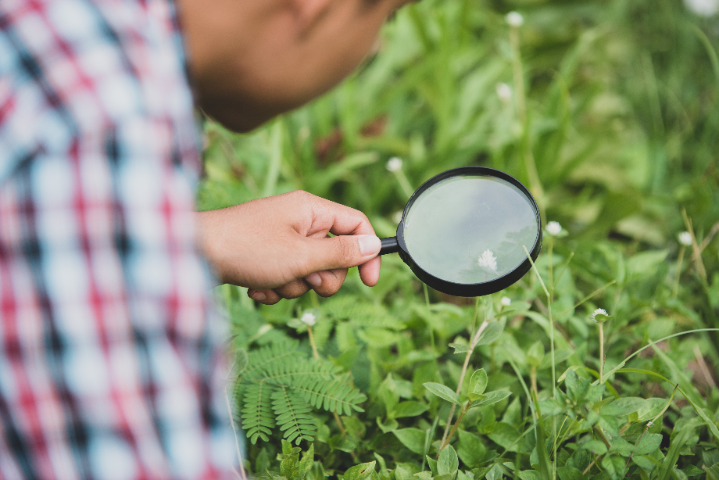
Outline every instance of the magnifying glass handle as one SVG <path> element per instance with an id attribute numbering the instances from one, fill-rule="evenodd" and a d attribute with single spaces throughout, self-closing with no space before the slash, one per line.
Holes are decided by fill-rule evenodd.
<path id="1" fill-rule="evenodd" d="M 397 237 L 390 237 L 388 238 L 384 238 L 380 239 L 381 241 L 381 249 L 378 255 L 382 255 L 399 252 L 399 247 Z"/>

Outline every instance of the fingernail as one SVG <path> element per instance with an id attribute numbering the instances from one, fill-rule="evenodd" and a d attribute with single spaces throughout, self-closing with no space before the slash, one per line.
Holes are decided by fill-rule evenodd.
<path id="1" fill-rule="evenodd" d="M 262 301 L 266 299 L 266 295 L 263 292 L 257 291 L 252 294 L 252 298 L 257 301 Z"/>
<path id="2" fill-rule="evenodd" d="M 312 287 L 316 288 L 320 286 L 322 282 L 321 276 L 317 273 L 311 273 L 304 278 L 306 282 L 310 284 Z"/>
<path id="3" fill-rule="evenodd" d="M 372 235 L 365 235 L 363 236 L 359 236 L 358 240 L 359 242 L 360 251 L 362 255 L 368 255 L 378 253 L 381 248 L 381 243 L 380 239 L 376 236 Z"/>

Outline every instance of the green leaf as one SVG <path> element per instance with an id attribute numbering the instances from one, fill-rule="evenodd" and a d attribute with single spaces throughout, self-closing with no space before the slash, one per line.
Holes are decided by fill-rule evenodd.
<path id="1" fill-rule="evenodd" d="M 483 441 L 478 436 L 460 429 L 458 431 L 459 440 L 457 450 L 457 454 L 466 467 L 472 468 L 480 465 L 486 453 L 486 448 Z"/>
<path id="2" fill-rule="evenodd" d="M 561 480 L 584 480 L 585 477 L 579 469 L 572 467 L 568 467 L 564 466 L 566 467 L 561 467 L 557 468 L 557 473 L 560 479 Z"/>
<path id="3" fill-rule="evenodd" d="M 395 430 L 392 432 L 404 446 L 414 453 L 421 455 L 424 455 L 425 431 L 415 428 L 405 428 L 407 429 Z"/>
<path id="4" fill-rule="evenodd" d="M 531 366 L 538 367 L 540 366 L 544 357 L 545 352 L 544 347 L 541 341 L 536 341 L 530 348 L 527 353 L 527 361 Z"/>
<path id="5" fill-rule="evenodd" d="M 513 426 L 502 422 L 498 422 L 494 426 L 493 430 L 487 435 L 490 439 L 508 451 L 517 452 L 519 447 L 520 432 Z"/>
<path id="6" fill-rule="evenodd" d="M 382 431 L 384 433 L 395 431 L 399 426 L 398 422 L 391 418 L 384 422 L 381 421 L 380 417 L 376 417 L 376 422 L 378 426 Z"/>
<path id="7" fill-rule="evenodd" d="M 600 411 L 602 415 L 613 416 L 626 416 L 639 410 L 646 402 L 644 399 L 636 397 L 624 397 L 603 406 Z"/>
<path id="8" fill-rule="evenodd" d="M 451 445 L 447 445 L 440 453 L 439 458 L 437 464 L 437 470 L 439 475 L 445 475 L 452 474 L 457 471 L 459 466 L 459 462 L 457 454 L 455 450 Z"/>
<path id="9" fill-rule="evenodd" d="M 592 440 L 580 445 L 580 447 L 590 451 L 598 455 L 604 455 L 607 451 L 607 447 L 602 441 L 598 440 Z"/>
<path id="10" fill-rule="evenodd" d="M 413 477 L 409 471 L 405 469 L 401 466 L 397 465 L 397 466 L 394 473 L 395 473 L 395 480 L 412 480 Z"/>
<path id="11" fill-rule="evenodd" d="M 488 377 L 484 369 L 480 369 L 475 371 L 472 375 L 470 379 L 469 388 L 469 392 L 475 394 L 483 394 L 486 388 L 488 381 Z"/>
<path id="12" fill-rule="evenodd" d="M 425 457 L 431 470 L 433 476 L 435 476 L 435 477 L 439 475 L 437 465 L 438 467 L 438 462 L 426 454 Z"/>
<path id="13" fill-rule="evenodd" d="M 522 471 L 518 474 L 521 480 L 542 480 L 541 476 L 540 476 L 539 472 L 532 470 L 525 470 L 527 471 Z"/>
<path id="14" fill-rule="evenodd" d="M 456 393 L 444 385 L 432 382 L 428 382 L 423 384 L 430 392 L 439 397 L 450 402 L 458 405 L 461 403 Z"/>
<path id="15" fill-rule="evenodd" d="M 302 459 L 299 463 L 299 473 L 298 480 L 304 479 L 307 474 L 313 466 L 314 462 L 314 443 L 312 443 L 307 451 L 303 455 Z"/>
<path id="16" fill-rule="evenodd" d="M 663 437 L 661 434 L 645 433 L 638 445 L 635 446 L 634 451 L 635 455 L 644 455 L 652 453 L 660 447 Z"/>
<path id="17" fill-rule="evenodd" d="M 495 341 L 502 334 L 504 327 L 503 323 L 497 322 L 490 322 L 480 336 L 477 342 L 476 346 L 479 346 L 489 344 Z"/>
<path id="18" fill-rule="evenodd" d="M 454 343 L 450 343 L 449 346 L 450 347 L 454 349 L 454 354 L 465 353 L 470 351 L 470 349 L 469 345 L 463 344 Z"/>
<path id="19" fill-rule="evenodd" d="M 624 477 L 624 469 L 625 461 L 621 458 L 610 456 L 604 456 L 601 461 L 601 465 L 602 467 L 612 480 L 618 480 Z"/>
<path id="20" fill-rule="evenodd" d="M 352 467 L 345 472 L 343 476 L 343 480 L 362 480 L 369 477 L 375 470 L 376 461 L 371 461 L 371 462 L 360 464 Z"/>
<path id="21" fill-rule="evenodd" d="M 690 438 L 698 424 L 698 419 L 694 418 L 685 424 L 681 431 L 675 435 L 672 441 L 658 472 L 657 480 L 666 480 L 671 477 L 671 473 L 677 463 L 681 450 Z"/>
<path id="22" fill-rule="evenodd" d="M 393 418 L 399 418 L 414 417 L 420 415 L 428 410 L 428 406 L 423 403 L 415 401 L 406 401 L 398 404 L 393 413 Z"/>
<path id="23" fill-rule="evenodd" d="M 500 390 L 496 391 L 489 392 L 485 394 L 485 398 L 472 402 L 471 408 L 490 405 L 497 403 L 505 399 L 511 395 L 511 391 Z"/>

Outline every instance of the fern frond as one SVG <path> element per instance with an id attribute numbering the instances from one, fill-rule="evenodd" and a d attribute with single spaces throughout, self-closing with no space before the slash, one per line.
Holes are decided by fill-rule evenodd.
<path id="1" fill-rule="evenodd" d="M 319 380 L 328 380 L 334 378 L 334 375 L 341 369 L 331 362 L 320 359 L 296 359 L 291 361 L 277 362 L 273 364 L 263 372 L 263 380 L 278 385 L 291 385 L 299 379 L 304 378 Z"/>
<path id="2" fill-rule="evenodd" d="M 352 411 L 365 412 L 358 404 L 363 402 L 368 398 L 345 380 L 334 378 L 330 380 L 316 380 L 309 378 L 302 379 L 297 379 L 294 383 L 294 388 L 308 403 L 316 408 L 321 408 L 328 411 L 346 415 L 350 415 Z"/>
<path id="3" fill-rule="evenodd" d="M 290 442 L 294 441 L 298 445 L 303 438 L 311 442 L 316 433 L 315 419 L 310 415 L 311 407 L 301 397 L 295 394 L 286 387 L 282 386 L 275 391 L 272 395 L 272 407 L 276 417 L 280 430 L 284 432 L 284 437 Z"/>
<path id="4" fill-rule="evenodd" d="M 275 425 L 275 417 L 270 408 L 270 404 L 273 387 L 263 382 L 252 385 L 248 385 L 245 389 L 244 399 L 241 418 L 243 428 L 248 439 L 249 438 L 254 445 L 259 437 L 268 442 L 271 430 Z"/>
<path id="5" fill-rule="evenodd" d="M 296 341 L 284 341 L 250 352 L 248 356 L 248 365 L 242 377 L 245 378 L 251 378 L 264 375 L 261 374 L 267 369 L 273 369 L 275 365 L 294 362 L 297 357 L 305 355 L 299 349 L 299 343 Z"/>

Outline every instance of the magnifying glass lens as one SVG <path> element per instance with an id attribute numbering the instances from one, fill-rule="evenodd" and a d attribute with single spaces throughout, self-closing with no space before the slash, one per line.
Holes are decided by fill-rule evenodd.
<path id="1" fill-rule="evenodd" d="M 430 274 L 444 281 L 462 284 L 477 284 L 492 281 L 517 269 L 527 258 L 524 248 L 531 252 L 538 236 L 539 224 L 536 210 L 527 195 L 514 185 L 500 178 L 489 176 L 453 176 L 434 184 L 418 196 L 409 208 L 404 220 L 404 238 L 407 250 L 417 265 Z"/>

